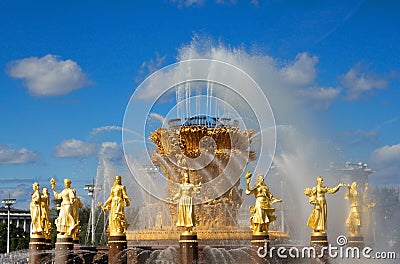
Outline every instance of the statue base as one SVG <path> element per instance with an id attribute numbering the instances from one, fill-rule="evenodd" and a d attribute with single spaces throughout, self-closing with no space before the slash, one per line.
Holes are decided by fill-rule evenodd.
<path id="1" fill-rule="evenodd" d="M 29 263 L 34 264 L 39 264 L 43 262 L 47 255 L 45 251 L 46 250 L 47 250 L 46 240 L 44 236 L 42 235 L 33 235 L 30 237 L 29 248 Z"/>
<path id="2" fill-rule="evenodd" d="M 195 264 L 199 262 L 198 253 L 198 246 L 197 233 L 193 232 L 189 232 L 185 231 L 180 235 L 179 244 L 179 263 L 182 264 Z"/>
<path id="3" fill-rule="evenodd" d="M 62 235 L 58 234 L 57 237 L 55 245 L 55 264 L 63 264 L 67 263 L 74 258 L 73 252 L 74 246 L 72 237 L 67 235 Z"/>
<path id="4" fill-rule="evenodd" d="M 124 264 L 128 263 L 127 262 L 127 253 L 126 255 L 127 244 L 126 235 L 120 235 L 118 236 L 109 236 L 108 243 L 108 259 L 109 263 Z"/>
<path id="5" fill-rule="evenodd" d="M 269 252 L 269 241 L 270 243 L 268 232 L 257 232 L 252 234 L 251 245 L 251 256 L 254 264 L 262 264 L 267 263 L 267 259 Z"/>
<path id="6" fill-rule="evenodd" d="M 52 250 L 52 245 L 51 238 L 47 238 L 45 239 L 46 243 L 46 249 L 48 250 Z"/>
<path id="7" fill-rule="evenodd" d="M 348 237 L 348 241 L 347 246 L 351 247 L 355 247 L 362 248 L 364 247 L 364 237 L 361 235 L 357 236 L 350 236 Z"/>
<path id="8" fill-rule="evenodd" d="M 311 234 L 311 238 L 310 243 L 313 248 L 314 246 L 315 252 L 315 258 L 312 258 L 311 263 L 311 264 L 318 263 L 323 263 L 328 264 L 329 262 L 328 250 L 322 248 L 327 248 L 329 243 L 328 242 L 327 234 L 324 232 L 314 232 Z"/>
<path id="9" fill-rule="evenodd" d="M 310 242 L 312 246 L 318 246 L 322 247 L 324 246 L 328 246 L 328 242 L 327 235 L 325 232 L 314 232 L 311 234 L 311 238 Z"/>

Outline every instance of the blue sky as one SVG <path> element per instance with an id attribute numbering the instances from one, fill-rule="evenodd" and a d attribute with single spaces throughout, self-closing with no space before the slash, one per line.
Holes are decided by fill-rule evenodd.
<path id="1" fill-rule="evenodd" d="M 2 0 L 0 5 L 0 194 L 4 197 L 9 193 L 21 201 L 20 207 L 26 207 L 33 180 L 46 184 L 53 175 L 59 180 L 69 177 L 80 195 L 86 196 L 83 188 L 97 173 L 101 146 L 105 141 L 113 160 L 118 158 L 113 149 L 120 149 L 123 116 L 130 97 L 139 83 L 151 73 L 182 58 L 190 58 L 190 51 L 198 56 L 213 57 L 234 61 L 237 54 L 241 54 L 241 62 L 254 63 L 262 73 L 264 65 L 269 75 L 277 74 L 284 80 L 288 98 L 297 93 L 302 99 L 297 111 L 276 113 L 277 124 L 298 126 L 311 123 L 317 135 L 338 150 L 334 162 L 366 162 L 375 170 L 374 183 L 396 185 L 400 184 L 400 139 L 400 102 L 399 79 L 400 66 L 399 1 L 280 1 L 276 0 L 260 1 L 202 1 L 198 0 L 178 1 L 14 1 Z M 284 91 L 274 102 L 277 109 L 293 102 L 293 98 L 286 101 Z M 293 113 L 303 116 L 297 120 Z M 268 87 L 268 81 L 261 81 Z"/>

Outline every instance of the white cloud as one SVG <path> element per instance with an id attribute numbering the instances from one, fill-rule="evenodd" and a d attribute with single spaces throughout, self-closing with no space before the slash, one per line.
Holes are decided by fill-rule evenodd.
<path id="1" fill-rule="evenodd" d="M 8 66 L 8 74 L 12 77 L 22 79 L 24 80 L 24 84 L 32 95 L 40 97 L 46 97 L 64 95 L 83 87 L 89 83 L 87 76 L 82 71 L 78 64 L 71 60 L 62 60 L 57 56 L 49 54 L 41 58 L 33 57 L 23 59 L 11 62 Z"/>
<path id="2" fill-rule="evenodd" d="M 156 71 L 160 69 L 164 63 L 166 59 L 166 56 L 160 56 L 158 52 L 154 55 L 156 56 L 155 59 L 151 59 L 148 61 L 143 62 L 136 78 L 136 82 L 138 83 L 142 81 L 145 77 Z"/>
<path id="3" fill-rule="evenodd" d="M 375 169 L 377 172 L 371 176 L 371 180 L 372 179 L 379 183 L 384 184 L 393 184 L 398 185 L 400 181 L 400 144 L 395 144 L 397 145 L 385 146 L 377 149 L 372 153 L 370 157 L 371 167 Z"/>
<path id="4" fill-rule="evenodd" d="M 118 131 L 125 131 L 125 132 L 137 135 L 139 138 L 143 138 L 143 136 L 134 131 L 130 130 L 129 129 L 118 126 L 103 126 L 101 127 L 93 128 L 90 134 L 94 136 L 95 135 L 105 132 Z"/>
<path id="5" fill-rule="evenodd" d="M 171 0 L 171 2 L 178 5 L 178 7 L 187 7 L 195 5 L 202 5 L 204 2 L 204 0 Z"/>
<path id="6" fill-rule="evenodd" d="M 383 165 L 389 165 L 396 162 L 399 162 L 399 167 L 400 165 L 400 144 L 396 144 L 398 145 L 386 146 L 385 146 L 374 151 L 371 158 L 376 163 Z"/>
<path id="7" fill-rule="evenodd" d="M 123 156 L 123 152 L 122 148 L 120 144 L 116 142 L 103 142 L 101 145 L 101 147 L 99 153 L 99 158 L 109 160 L 121 160 Z"/>
<path id="8" fill-rule="evenodd" d="M 25 148 L 15 149 L 11 149 L 9 146 L 5 145 L 0 145 L 0 164 L 18 164 L 31 163 L 36 162 L 40 160 L 40 156 L 37 152 L 29 150 Z"/>
<path id="9" fill-rule="evenodd" d="M 253 0 L 249 1 L 252 2 L 250 3 L 257 7 L 259 6 L 259 1 L 257 0 Z"/>
<path id="10" fill-rule="evenodd" d="M 294 61 L 290 63 L 285 67 L 281 68 L 281 73 L 283 78 L 290 83 L 298 85 L 303 85 L 305 86 L 314 83 L 316 76 L 316 70 L 315 66 L 318 61 L 318 57 L 314 56 L 311 56 L 307 53 L 304 52 L 297 55 Z"/>
<path id="11" fill-rule="evenodd" d="M 383 89 L 387 87 L 388 83 L 389 82 L 382 77 L 376 74 L 367 71 L 361 64 L 358 64 L 352 68 L 345 74 L 341 78 L 341 82 L 344 87 L 347 90 L 346 95 L 347 100 L 354 100 L 359 98 L 364 94 L 370 92 L 375 89 Z"/>
<path id="12" fill-rule="evenodd" d="M 0 187 L 0 197 L 4 198 L 9 196 L 10 194 L 10 198 L 13 198 L 17 200 L 18 206 L 16 206 L 20 209 L 28 209 L 29 211 L 29 204 L 31 200 L 32 185 L 23 183 L 16 185 L 11 188 L 7 186 L 8 187 Z M 13 186 L 14 184 L 19 182 L 23 182 L 24 179 L 20 179 L 16 178 L 17 179 L 13 179 Z M 33 183 L 33 179 L 29 179 L 28 183 L 29 182 Z"/>
<path id="13" fill-rule="evenodd" d="M 307 101 L 310 101 L 317 109 L 324 110 L 328 109 L 330 106 L 338 96 L 340 93 L 340 89 L 339 89 L 328 87 L 327 88 L 319 87 L 320 88 L 316 88 L 304 89 L 299 91 L 300 95 Z"/>
<path id="14" fill-rule="evenodd" d="M 53 154 L 55 157 L 64 158 L 77 158 L 86 157 L 97 154 L 98 145 L 95 143 L 91 143 L 85 142 L 75 139 L 68 139 L 70 140 L 65 140 L 59 145 L 55 147 Z"/>
<path id="15" fill-rule="evenodd" d="M 91 134 L 94 135 L 95 135 L 102 132 L 115 131 L 122 131 L 123 129 L 122 127 L 118 126 L 102 126 L 104 127 L 99 127 L 92 129 Z"/>
<path id="16" fill-rule="evenodd" d="M 226 4 L 233 5 L 237 3 L 237 0 L 216 0 L 216 3 L 219 4 Z"/>

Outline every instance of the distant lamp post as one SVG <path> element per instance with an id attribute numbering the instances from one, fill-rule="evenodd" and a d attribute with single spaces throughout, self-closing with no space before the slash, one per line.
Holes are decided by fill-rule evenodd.
<path id="1" fill-rule="evenodd" d="M 12 206 L 12 205 L 16 203 L 16 199 L 11 199 L 9 194 L 9 198 L 3 199 L 2 198 L 2 202 L 7 210 L 8 210 L 7 230 L 7 253 L 11 252 L 10 251 L 10 210 Z"/>
<path id="2" fill-rule="evenodd" d="M 100 189 L 100 187 L 97 187 L 94 182 L 94 178 L 92 184 L 85 184 L 85 185 L 84 189 L 87 191 L 89 196 L 91 196 L 92 199 L 91 204 L 91 222 L 90 226 L 91 234 L 91 245 L 94 245 L 95 243 L 95 227 L 94 223 L 95 213 L 95 207 L 94 203 L 95 199 L 95 195 L 94 193 L 96 189 Z"/>

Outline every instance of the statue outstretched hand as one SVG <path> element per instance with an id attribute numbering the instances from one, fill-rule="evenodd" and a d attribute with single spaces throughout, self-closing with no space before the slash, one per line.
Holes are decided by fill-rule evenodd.
<path id="1" fill-rule="evenodd" d="M 281 202 L 284 200 L 280 199 L 274 197 L 271 201 L 270 204 L 272 204 L 277 202 Z"/>

